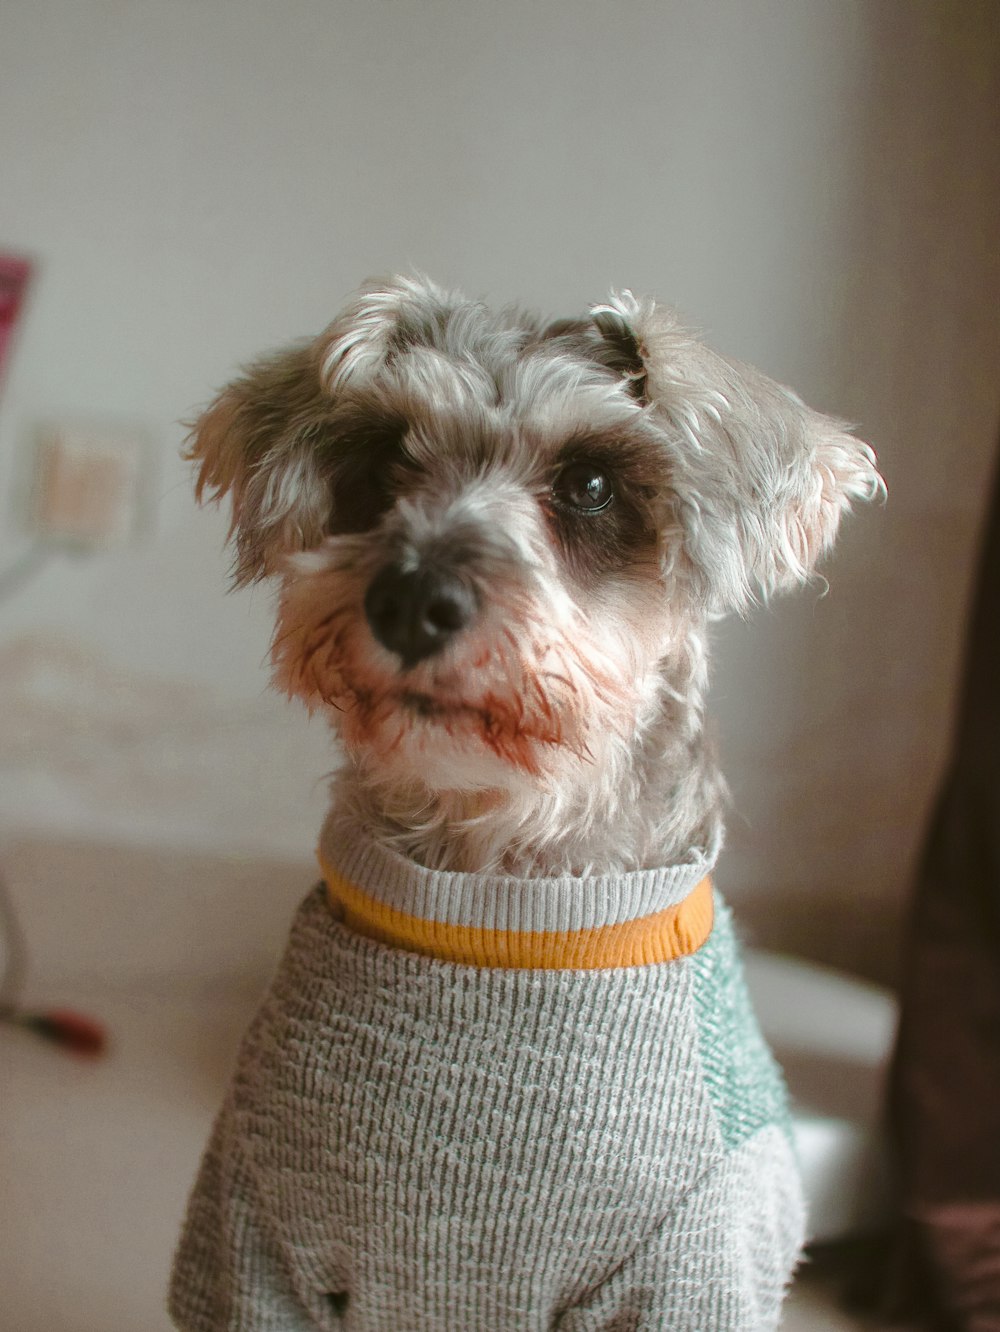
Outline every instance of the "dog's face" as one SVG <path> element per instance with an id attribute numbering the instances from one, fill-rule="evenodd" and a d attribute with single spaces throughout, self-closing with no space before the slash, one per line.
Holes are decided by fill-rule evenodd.
<path id="1" fill-rule="evenodd" d="M 680 330 L 670 312 L 622 294 L 584 319 L 545 326 L 532 318 L 489 310 L 423 281 L 400 279 L 366 288 L 319 339 L 258 364 L 223 392 L 194 428 L 191 453 L 200 466 L 199 493 L 232 494 L 238 581 L 276 574 L 282 583 L 274 656 L 279 681 L 311 706 L 326 706 L 357 766 L 385 790 L 499 792 L 532 789 L 567 798 L 574 789 L 609 790 L 667 714 L 681 730 L 697 725 L 703 681 L 702 629 L 706 618 L 806 577 L 852 499 L 871 497 L 881 485 L 870 449 L 765 377 L 717 356 Z"/>

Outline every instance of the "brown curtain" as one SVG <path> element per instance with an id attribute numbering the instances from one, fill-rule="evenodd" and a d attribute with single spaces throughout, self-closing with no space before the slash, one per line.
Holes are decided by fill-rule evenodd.
<path id="1" fill-rule="evenodd" d="M 930 826 L 917 880 L 906 947 L 900 1026 L 891 1082 L 889 1118 L 898 1157 L 899 1221 L 892 1286 L 895 1311 L 936 1332 L 1000 1332 L 1000 479 L 998 475 L 974 600 L 958 723 L 951 763 Z"/>

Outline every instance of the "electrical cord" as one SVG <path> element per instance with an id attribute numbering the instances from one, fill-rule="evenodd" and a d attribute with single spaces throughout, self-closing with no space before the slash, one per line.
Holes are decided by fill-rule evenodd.
<path id="1" fill-rule="evenodd" d="M 0 601 L 7 601 L 34 579 L 39 572 L 49 563 L 56 553 L 52 546 L 41 539 L 30 546 L 21 558 L 17 559 L 6 569 L 0 572 Z"/>
<path id="2" fill-rule="evenodd" d="M 0 930 L 3 936 L 4 968 L 0 981 L 0 1022 L 23 1027 L 52 1042 L 81 1055 L 94 1056 L 102 1054 L 108 1045 L 105 1027 L 90 1017 L 70 1009 L 25 1009 L 20 1002 L 27 967 L 27 944 L 14 909 L 6 879 L 0 873 Z"/>
<path id="3" fill-rule="evenodd" d="M 0 933 L 2 937 L 4 953 L 4 969 L 0 981 L 0 1018 L 7 1020 L 17 1011 L 19 999 L 27 969 L 27 952 L 25 939 L 11 900 L 8 886 L 4 877 L 0 872 Z"/>
<path id="4" fill-rule="evenodd" d="M 21 1007 L 21 996 L 28 967 L 27 944 L 4 876 L 0 872 L 0 945 L 3 951 L 4 966 L 0 981 L 0 1022 L 23 1027 L 67 1049 L 83 1055 L 95 1056 L 104 1052 L 107 1045 L 107 1035 L 102 1025 L 90 1017 L 70 1009 L 31 1010 Z M 54 550 L 42 541 L 28 548 L 23 556 L 0 574 L 0 601 L 7 600 L 32 581 L 53 556 Z"/>

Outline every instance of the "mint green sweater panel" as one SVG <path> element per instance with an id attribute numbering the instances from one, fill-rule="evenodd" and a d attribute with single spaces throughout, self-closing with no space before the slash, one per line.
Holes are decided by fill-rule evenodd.
<path id="1" fill-rule="evenodd" d="M 726 1147 L 732 1150 L 768 1124 L 780 1126 L 791 1139 L 787 1092 L 783 1076 L 759 1028 L 744 977 L 732 915 L 727 906 L 717 896 L 715 925 L 708 941 L 687 963 L 694 974 L 693 997 L 697 1018 L 699 1046 L 706 1090 L 716 1111 L 721 1134 Z"/>

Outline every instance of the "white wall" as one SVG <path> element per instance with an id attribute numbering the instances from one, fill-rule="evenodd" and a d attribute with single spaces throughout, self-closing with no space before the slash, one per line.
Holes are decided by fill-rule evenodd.
<path id="1" fill-rule="evenodd" d="M 829 569 L 830 597 L 803 596 L 720 633 L 716 691 L 724 751 L 738 801 L 722 882 L 766 908 L 766 930 L 792 921 L 812 949 L 839 957 L 858 904 L 891 916 L 904 886 L 945 741 L 966 587 L 997 429 L 998 17 L 993 3 L 935 4 L 912 0 L 504 0 L 282 0 L 6 0 L 0 9 L 0 243 L 38 255 L 42 269 L 0 409 L 0 566 L 22 549 L 17 496 L 33 429 L 45 419 L 131 419 L 152 430 L 160 445 L 156 535 L 132 552 L 52 565 L 24 595 L 0 608 L 0 755 L 0 818 L 108 833 L 212 839 L 291 851 L 312 835 L 327 752 L 325 736 L 262 694 L 269 616 L 266 592 L 224 597 L 223 519 L 194 509 L 179 452 L 183 419 L 250 354 L 322 326 L 361 277 L 413 265 L 475 293 L 570 314 L 617 283 L 671 299 L 724 350 L 756 362 L 819 406 L 854 419 L 879 448 L 892 490 L 889 509 L 855 519 Z M 117 732 L 97 696 L 120 698 L 131 725 Z M 878 965 L 857 937 L 850 946 L 863 965 Z"/>

